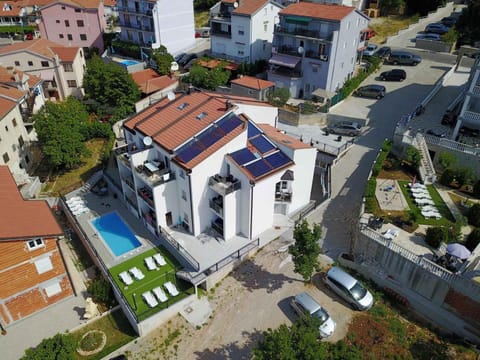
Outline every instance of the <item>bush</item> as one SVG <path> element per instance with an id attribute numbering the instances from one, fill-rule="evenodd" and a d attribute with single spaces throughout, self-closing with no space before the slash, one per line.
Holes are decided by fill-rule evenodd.
<path id="1" fill-rule="evenodd" d="M 42 360 L 46 359 L 67 360 L 74 358 L 74 353 L 76 348 L 76 344 L 71 334 L 57 334 L 51 338 L 44 339 L 37 347 L 28 349 L 25 351 L 25 355 L 20 360 Z"/>
<path id="2" fill-rule="evenodd" d="M 439 180 L 442 185 L 449 186 L 451 185 L 455 178 L 454 175 L 454 171 L 451 169 L 445 169 L 440 178 L 440 180 Z"/>
<path id="3" fill-rule="evenodd" d="M 377 70 L 381 65 L 382 60 L 377 57 L 371 57 L 365 60 L 371 63 L 367 71 L 359 72 L 356 76 L 351 78 L 346 81 L 342 87 L 339 92 L 343 95 L 343 98 L 345 98 L 353 92 L 369 75 Z"/>
<path id="4" fill-rule="evenodd" d="M 430 227 L 428 228 L 427 228 L 425 240 L 428 245 L 436 249 L 437 249 L 442 242 L 447 242 L 447 232 L 445 228 L 441 227 Z"/>
<path id="5" fill-rule="evenodd" d="M 480 242 L 480 228 L 475 228 L 468 236 L 465 245 L 469 250 L 473 252 L 474 250 Z"/>
<path id="6" fill-rule="evenodd" d="M 473 188 L 473 196 L 477 197 L 475 198 L 480 198 L 480 180 L 477 180 L 474 185 Z"/>
<path id="7" fill-rule="evenodd" d="M 114 305 L 115 301 L 113 291 L 109 282 L 103 278 L 97 278 L 89 283 L 87 290 L 92 296 L 93 300 L 96 302 L 100 302 L 104 304 L 108 307 Z"/>
<path id="8" fill-rule="evenodd" d="M 135 43 L 131 42 L 124 41 L 118 40 L 114 40 L 116 41 L 112 41 L 112 45 L 116 53 L 117 53 L 124 56 L 133 58 L 137 59 L 141 59 L 141 53 L 139 45 Z"/>
<path id="9" fill-rule="evenodd" d="M 307 101 L 304 103 L 299 104 L 301 114 L 313 114 L 318 112 L 317 108 L 313 102 L 309 101 Z"/>
<path id="10" fill-rule="evenodd" d="M 468 211 L 467 216 L 469 224 L 476 227 L 480 227 L 480 204 L 474 204 Z"/>

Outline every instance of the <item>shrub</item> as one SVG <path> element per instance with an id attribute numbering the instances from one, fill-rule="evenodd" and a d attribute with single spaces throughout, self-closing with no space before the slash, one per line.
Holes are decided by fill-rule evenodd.
<path id="1" fill-rule="evenodd" d="M 376 179 L 374 178 L 370 178 L 367 182 L 367 184 L 365 192 L 365 197 L 373 197 L 375 196 L 376 184 Z"/>
<path id="2" fill-rule="evenodd" d="M 480 242 L 480 228 L 475 228 L 468 236 L 465 245 L 469 250 L 473 252 L 474 250 Z"/>
<path id="3" fill-rule="evenodd" d="M 447 242 L 447 232 L 445 228 L 441 227 L 431 227 L 427 229 L 426 234 L 425 240 L 428 245 L 436 249 L 443 242 Z"/>
<path id="4" fill-rule="evenodd" d="M 476 227 L 480 227 L 480 204 L 474 204 L 468 211 L 467 216 L 469 224 L 474 226 Z"/>
<path id="5" fill-rule="evenodd" d="M 92 296 L 93 300 L 97 302 L 101 302 L 108 306 L 114 305 L 115 301 L 113 291 L 109 282 L 103 278 L 97 278 L 89 283 L 87 290 Z"/>
<path id="6" fill-rule="evenodd" d="M 470 168 L 461 167 L 454 169 L 455 175 L 455 179 L 459 187 L 461 187 L 464 185 L 470 184 L 471 183 L 473 178 L 474 178 L 474 173 L 472 169 Z"/>
<path id="7" fill-rule="evenodd" d="M 480 180 L 477 180 L 474 185 L 473 188 L 473 196 L 477 197 L 475 198 L 480 198 Z"/>
<path id="8" fill-rule="evenodd" d="M 440 180 L 439 180 L 442 185 L 449 186 L 451 185 L 455 178 L 454 175 L 454 171 L 451 169 L 445 169 L 440 178 Z"/>
<path id="9" fill-rule="evenodd" d="M 20 360 L 36 360 L 51 359 L 66 360 L 74 358 L 74 354 L 76 346 L 76 344 L 71 334 L 57 334 L 50 338 L 44 339 L 37 347 L 28 349 L 25 351 L 25 355 Z"/>
<path id="10" fill-rule="evenodd" d="M 304 103 L 299 104 L 301 114 L 313 114 L 318 112 L 317 108 L 313 102 L 309 101 L 307 101 Z"/>

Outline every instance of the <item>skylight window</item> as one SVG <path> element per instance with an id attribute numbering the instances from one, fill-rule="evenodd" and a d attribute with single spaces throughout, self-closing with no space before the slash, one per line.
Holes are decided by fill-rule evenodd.
<path id="1" fill-rule="evenodd" d="M 201 120 L 207 116 L 207 113 L 205 112 L 203 112 L 195 117 L 199 120 Z"/>
<path id="2" fill-rule="evenodd" d="M 179 110 L 183 110 L 184 109 L 188 106 L 189 106 L 189 104 L 185 102 L 183 103 L 179 106 L 178 107 Z"/>

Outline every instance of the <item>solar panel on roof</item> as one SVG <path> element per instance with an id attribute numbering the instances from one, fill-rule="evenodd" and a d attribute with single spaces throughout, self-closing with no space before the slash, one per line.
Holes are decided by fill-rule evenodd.
<path id="1" fill-rule="evenodd" d="M 205 148 L 206 148 L 212 145 L 218 141 L 224 136 L 222 132 L 218 129 L 214 127 L 210 127 L 210 128 L 197 137 L 197 140 L 201 142 Z"/>
<path id="2" fill-rule="evenodd" d="M 231 156 L 239 165 L 243 165 L 257 158 L 255 156 L 248 148 L 244 148 L 244 149 L 239 150 L 231 154 Z"/>
<path id="3" fill-rule="evenodd" d="M 191 160 L 197 156 L 204 150 L 201 146 L 200 144 L 195 141 L 193 141 L 183 146 L 179 151 L 177 156 L 182 162 L 187 163 Z"/>
<path id="4" fill-rule="evenodd" d="M 263 135 L 262 135 L 249 139 L 250 143 L 262 153 L 265 153 L 274 149 L 275 149 L 275 146 L 270 143 Z"/>
<path id="5" fill-rule="evenodd" d="M 281 151 L 279 151 L 265 158 L 266 161 L 275 169 L 283 166 L 292 161 L 291 160 L 291 159 Z"/>
<path id="6" fill-rule="evenodd" d="M 261 132 L 253 123 L 249 121 L 248 123 L 248 127 L 247 134 L 248 138 L 250 138 L 256 135 L 261 134 Z"/>
<path id="7" fill-rule="evenodd" d="M 260 159 L 260 160 L 254 162 L 250 164 L 245 166 L 245 170 L 246 169 L 256 178 L 261 176 L 271 171 L 271 167 L 264 161 Z"/>
<path id="8" fill-rule="evenodd" d="M 244 122 L 240 118 L 236 116 L 235 116 L 234 117 L 223 119 L 217 124 L 224 132 L 228 134 L 229 133 L 235 129 Z"/>

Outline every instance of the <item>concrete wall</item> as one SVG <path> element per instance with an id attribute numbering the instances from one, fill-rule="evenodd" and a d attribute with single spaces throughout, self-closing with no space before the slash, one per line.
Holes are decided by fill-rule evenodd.
<path id="1" fill-rule="evenodd" d="M 442 41 L 433 41 L 429 40 L 419 39 L 420 40 L 416 40 L 415 47 L 421 49 L 437 52 L 445 52 L 450 53 L 454 47 L 445 43 Z"/>

